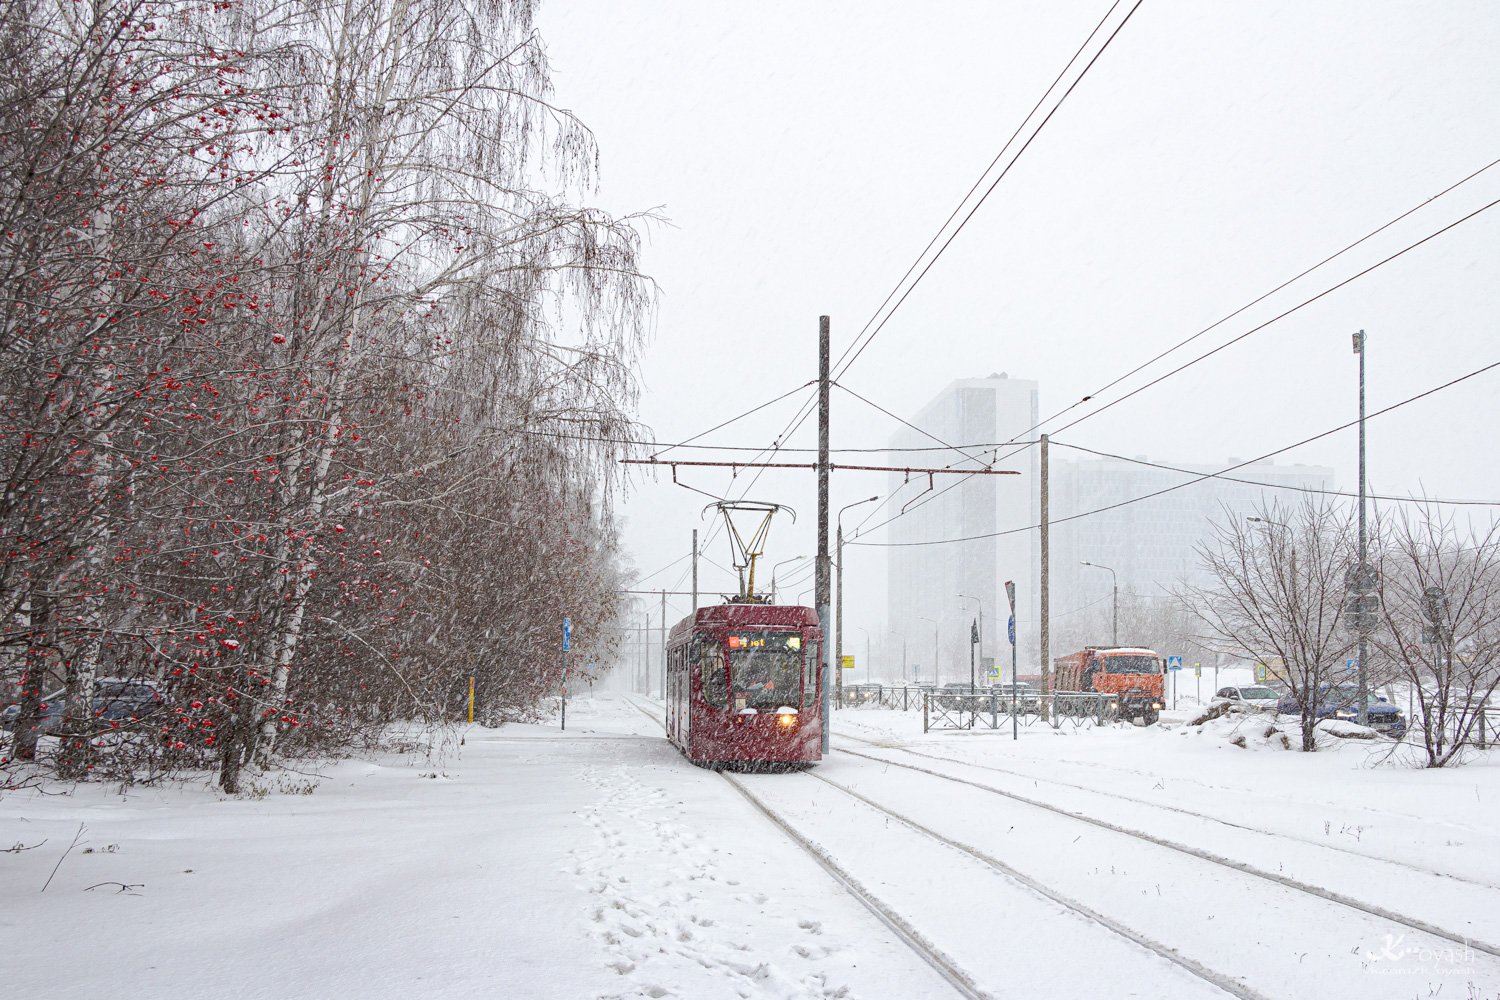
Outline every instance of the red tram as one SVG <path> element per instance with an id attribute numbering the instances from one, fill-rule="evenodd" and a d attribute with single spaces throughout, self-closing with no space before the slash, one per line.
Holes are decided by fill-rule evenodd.
<path id="1" fill-rule="evenodd" d="M 820 761 L 822 732 L 820 672 L 822 633 L 812 608 L 748 603 L 729 603 L 700 609 L 671 628 L 667 646 L 666 727 L 669 740 L 693 763 L 712 767 L 742 763 L 785 765 Z"/>

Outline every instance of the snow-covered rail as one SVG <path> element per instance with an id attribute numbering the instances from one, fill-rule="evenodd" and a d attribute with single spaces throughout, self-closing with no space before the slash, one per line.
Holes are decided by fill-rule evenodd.
<path id="1" fill-rule="evenodd" d="M 1266 1000 L 1265 996 L 1236 980 L 1183 956 L 1178 950 L 1148 937 L 1045 884 L 985 852 L 965 843 L 946 837 L 925 825 L 815 771 L 812 776 L 848 795 L 874 810 L 897 821 L 943 845 L 957 850 L 1051 901 L 1103 927 L 1160 958 L 1167 960 L 1207 983 L 1242 1000 Z"/>
<path id="2" fill-rule="evenodd" d="M 950 958 L 840 866 L 829 854 L 805 837 L 774 810 L 747 788 L 745 784 L 728 773 L 721 773 L 723 777 L 760 812 L 779 828 L 798 846 L 810 856 L 857 900 L 914 951 L 962 996 L 975 1000 L 991 1000 L 990 994 L 986 993 Z"/>
<path id="3" fill-rule="evenodd" d="M 839 740 L 849 739 L 877 749 L 897 752 L 965 769 L 986 771 L 1115 800 L 1155 811 L 1173 813 L 1259 835 L 1311 846 L 1321 851 L 1329 851 L 1422 874 L 1465 883 L 1487 891 L 1500 890 L 1500 886 L 1455 872 L 1441 870 L 1363 850 L 1356 850 L 1333 843 L 1326 843 L 1172 804 L 1156 802 L 1122 793 L 1116 790 L 1081 784 L 1028 770 L 1001 767 L 995 764 L 961 760 L 941 754 L 916 749 L 886 740 L 873 739 L 843 732 L 838 735 Z"/>
<path id="4" fill-rule="evenodd" d="M 1170 850 L 1364 913 L 1478 952 L 1500 957 L 1500 947 L 1446 929 L 1425 921 L 1275 872 L 1271 872 L 1209 851 L 1119 825 L 1097 817 L 1067 809 L 1035 798 L 920 766 L 892 761 L 886 758 L 845 749 L 843 752 L 875 762 L 974 788 L 1106 830 Z M 815 776 L 830 784 L 836 784 L 820 774 Z M 889 812 L 883 807 L 870 803 L 876 808 Z"/>

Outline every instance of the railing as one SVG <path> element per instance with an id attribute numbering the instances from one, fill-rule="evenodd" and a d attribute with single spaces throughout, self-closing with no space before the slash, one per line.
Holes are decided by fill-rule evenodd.
<path id="1" fill-rule="evenodd" d="M 1091 692 L 1054 692 L 1044 697 L 1035 692 L 1017 693 L 1013 700 L 1008 689 L 995 689 L 988 692 L 933 691 L 925 693 L 922 700 L 924 732 L 939 730 L 999 729 L 1006 725 L 1012 726 L 1042 724 L 1058 730 L 1065 722 L 1077 728 L 1086 725 L 1102 726 L 1118 719 L 1117 696 Z"/>
<path id="2" fill-rule="evenodd" d="M 844 707 L 871 706 L 903 711 L 914 710 L 921 708 L 923 694 L 932 690 L 932 685 L 845 684 L 842 703 Z"/>

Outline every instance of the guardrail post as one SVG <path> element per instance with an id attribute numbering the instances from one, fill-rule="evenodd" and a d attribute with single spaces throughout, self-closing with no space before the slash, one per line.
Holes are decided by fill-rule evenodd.
<path id="1" fill-rule="evenodd" d="M 990 694 L 990 702 L 992 721 L 992 730 L 998 730 L 998 699 L 993 689 Z"/>
<path id="2" fill-rule="evenodd" d="M 923 700 L 923 712 L 924 734 L 929 731 L 929 696 L 924 693 Z"/>
<path id="3" fill-rule="evenodd" d="M 1060 725 L 1060 721 L 1057 712 L 1057 693 L 1055 689 L 1050 692 L 1051 704 L 1050 720 L 1054 729 L 1058 729 Z"/>
<path id="4" fill-rule="evenodd" d="M 1485 709 L 1482 705 L 1478 710 L 1479 749 L 1483 750 L 1487 748 L 1487 739 L 1486 726 L 1487 722 Z"/>

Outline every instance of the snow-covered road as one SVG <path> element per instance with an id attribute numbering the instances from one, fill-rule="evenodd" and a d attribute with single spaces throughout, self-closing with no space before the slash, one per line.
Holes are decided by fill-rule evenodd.
<path id="1" fill-rule="evenodd" d="M 1442 773 L 1391 764 L 1361 745 L 1313 755 L 1238 749 L 1213 736 L 1124 728 L 1076 732 L 922 733 L 918 715 L 858 710 L 836 714 L 834 755 L 809 773 L 720 776 L 688 765 L 663 739 L 645 700 L 603 697 L 570 704 L 568 732 L 546 725 L 475 729 L 443 760 L 409 754 L 330 766 L 311 779 L 285 778 L 262 797 L 223 798 L 200 784 L 168 789 L 81 788 L 67 795 L 13 794 L 0 801 L 0 842 L 40 848 L 0 856 L 0 928 L 13 956 L 9 983 L 16 994 L 44 997 L 449 997 L 962 997 L 1059 997 L 1496 997 L 1500 986 L 1500 888 L 1500 768 L 1485 759 Z M 958 988 L 933 966 L 957 970 Z"/>

